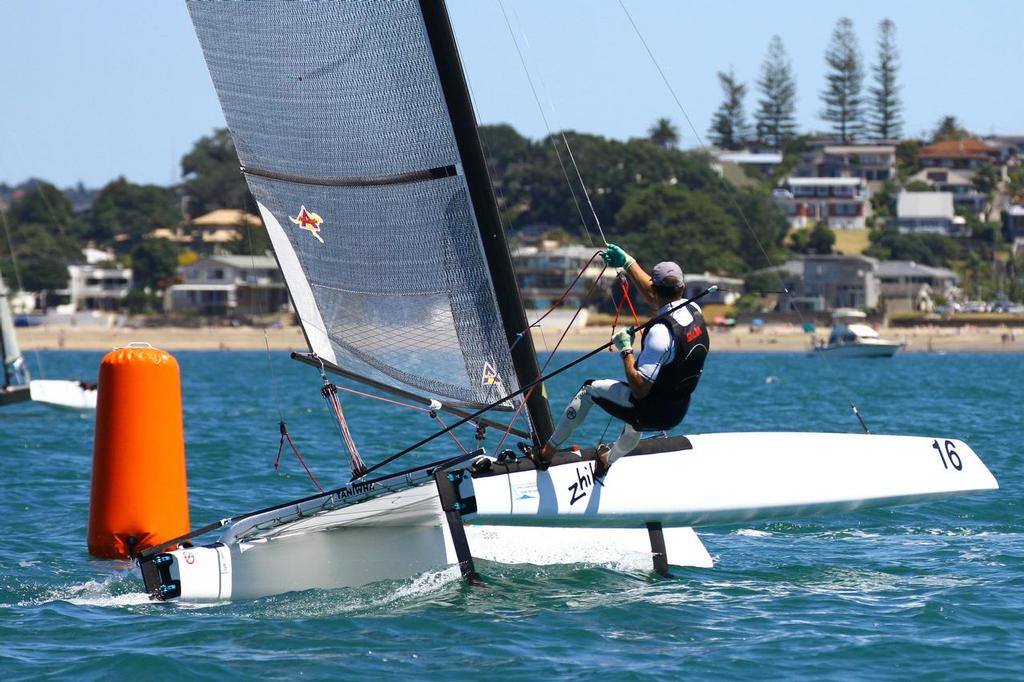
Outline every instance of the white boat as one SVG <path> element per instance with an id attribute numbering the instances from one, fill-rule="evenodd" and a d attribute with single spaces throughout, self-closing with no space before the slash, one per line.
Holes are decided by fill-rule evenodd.
<path id="1" fill-rule="evenodd" d="M 0 352 L 3 364 L 3 386 L 0 392 L 0 406 L 12 403 L 30 400 L 56 406 L 77 409 L 96 409 L 97 385 L 73 380 L 47 379 L 32 380 L 18 344 L 12 317 L 8 289 L 0 277 Z"/>
<path id="2" fill-rule="evenodd" d="M 891 357 L 904 346 L 903 342 L 882 339 L 876 330 L 866 324 L 852 321 L 866 318 L 866 314 L 861 311 L 851 310 L 841 310 L 833 314 L 834 319 L 828 342 L 815 346 L 814 351 L 818 353 L 827 353 L 832 356 L 841 357 Z"/>
<path id="3" fill-rule="evenodd" d="M 460 423 L 521 433 L 536 443 L 545 441 L 553 428 L 539 370 L 477 136 L 473 114 L 444 5 L 433 0 L 382 3 L 189 3 L 190 12 L 250 187 L 255 196 L 311 350 L 297 358 L 316 367 L 330 395 L 328 372 L 457 415 Z M 851 511 L 867 507 L 910 503 L 993 489 L 998 483 L 968 445 L 953 437 L 802 433 L 725 433 L 648 439 L 614 465 L 602 482 L 593 477 L 594 450 L 559 453 L 550 467 L 540 472 L 529 459 L 513 461 L 484 449 L 373 478 L 361 470 L 349 486 L 221 520 L 142 552 L 139 561 L 147 591 L 156 599 L 198 601 L 251 598 L 296 590 L 353 586 L 457 564 L 468 578 L 475 573 L 474 559 L 542 564 L 636 559 L 662 573 L 671 565 L 711 566 L 711 559 L 692 527 Z M 373 466 L 371 472 L 445 434 L 445 428 Z M 265 48 L 286 38 L 290 48 L 267 59 Z M 209 544 L 193 544 L 217 532 Z"/>

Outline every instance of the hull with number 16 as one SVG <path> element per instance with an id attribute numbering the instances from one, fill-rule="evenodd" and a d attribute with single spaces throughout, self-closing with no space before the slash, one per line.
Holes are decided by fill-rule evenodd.
<path id="1" fill-rule="evenodd" d="M 552 467 L 542 473 L 532 470 L 468 477 L 461 483 L 460 497 L 473 500 L 475 513 L 464 515 L 468 523 L 481 524 L 631 527 L 657 521 L 666 526 L 702 526 L 845 512 L 863 508 L 904 504 L 999 488 L 994 476 L 966 443 L 952 438 L 849 434 L 768 432 L 764 433 L 725 433 L 643 441 L 640 450 L 615 462 L 601 485 L 593 480 L 593 462 L 585 459 Z"/>

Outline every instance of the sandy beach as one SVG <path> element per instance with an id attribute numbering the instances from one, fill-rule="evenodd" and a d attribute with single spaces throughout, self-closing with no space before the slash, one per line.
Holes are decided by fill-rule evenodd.
<path id="1" fill-rule="evenodd" d="M 135 342 L 143 342 L 168 350 L 261 350 L 267 347 L 277 351 L 307 351 L 302 331 L 296 326 L 280 328 L 224 327 L 183 328 L 177 327 L 138 328 L 120 327 L 47 327 L 18 328 L 19 343 L 25 349 L 107 350 Z M 882 328 L 879 333 L 884 337 L 904 341 L 906 352 L 1024 352 L 1024 333 L 1011 334 L 1007 329 L 999 327 L 983 328 L 967 326 L 959 328 Z M 769 325 L 756 333 L 745 327 L 725 330 L 711 329 L 713 351 L 718 352 L 798 352 L 811 348 L 811 337 L 793 325 Z M 583 351 L 592 349 L 609 340 L 609 327 L 588 327 L 568 334 L 561 346 L 562 351 Z M 544 328 L 534 334 L 538 351 L 549 350 L 557 341 L 562 329 Z M 824 338 L 827 332 L 818 331 L 819 338 Z"/>

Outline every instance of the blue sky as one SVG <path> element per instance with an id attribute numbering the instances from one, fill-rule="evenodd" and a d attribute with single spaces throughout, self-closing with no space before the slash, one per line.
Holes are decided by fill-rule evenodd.
<path id="1" fill-rule="evenodd" d="M 35 175 L 64 186 L 80 182 L 97 187 L 121 174 L 135 182 L 169 184 L 179 180 L 179 160 L 196 139 L 224 123 L 183 3 L 173 0 L 2 0 L 0 8 L 0 182 L 14 183 Z M 1019 28 L 1024 24 L 1024 3 L 1018 1 L 870 0 L 848 3 L 795 0 L 777 2 L 624 0 L 701 137 L 722 97 L 715 72 L 731 69 L 753 90 L 746 100 L 748 114 L 756 108 L 755 82 L 771 35 L 780 35 L 793 63 L 798 89 L 798 121 L 803 129 L 824 129 L 818 115 L 825 71 L 823 55 L 836 19 L 845 15 L 854 21 L 866 67 L 875 61 L 878 22 L 887 16 L 896 22 L 907 135 L 930 131 L 942 115 L 954 114 L 970 129 L 980 133 L 1024 133 L 1024 84 L 1019 76 L 1024 54 Z M 617 0 L 501 0 L 532 69 L 549 124 L 623 139 L 643 135 L 655 118 L 667 116 L 681 126 L 684 147 L 696 146 L 696 139 L 644 51 Z M 530 89 L 497 0 L 450 0 L 449 7 L 481 122 L 508 122 L 533 139 L 547 132 Z"/>

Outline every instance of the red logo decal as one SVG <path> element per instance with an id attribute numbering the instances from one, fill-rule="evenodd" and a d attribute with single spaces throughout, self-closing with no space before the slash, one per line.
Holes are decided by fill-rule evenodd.
<path id="1" fill-rule="evenodd" d="M 321 244 L 325 242 L 320 234 L 321 224 L 325 221 L 317 214 L 309 211 L 303 205 L 297 217 L 293 217 L 289 216 L 289 220 L 295 224 L 301 229 L 309 231 Z"/>

